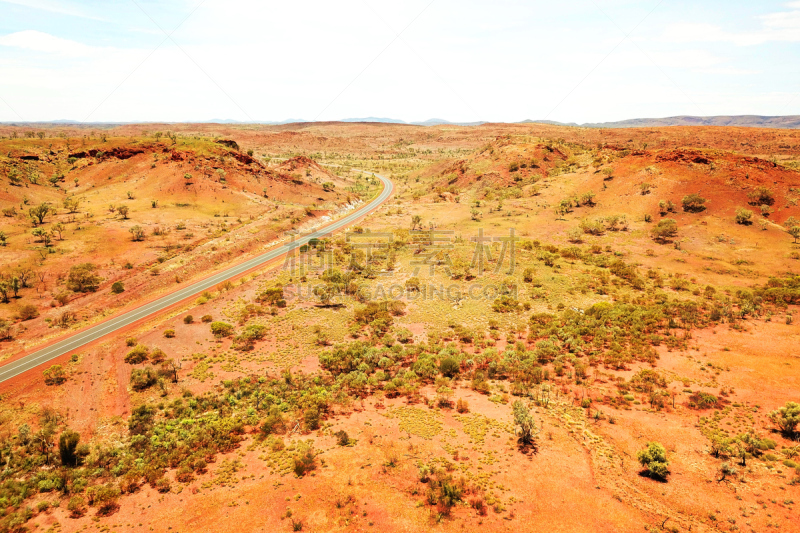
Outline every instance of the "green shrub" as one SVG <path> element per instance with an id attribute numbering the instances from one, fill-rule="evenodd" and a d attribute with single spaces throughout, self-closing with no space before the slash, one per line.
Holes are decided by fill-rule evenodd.
<path id="1" fill-rule="evenodd" d="M 665 448 L 659 442 L 649 442 L 646 449 L 638 451 L 637 458 L 641 465 L 646 468 L 648 475 L 657 479 L 665 480 L 669 474 L 668 468 L 669 464 L 666 454 Z"/>
<path id="2" fill-rule="evenodd" d="M 39 316 L 39 312 L 36 306 L 32 304 L 21 304 L 18 308 L 15 314 L 18 319 L 22 321 L 25 321 L 33 319 Z"/>
<path id="3" fill-rule="evenodd" d="M 796 433 L 798 425 L 800 425 L 800 403 L 792 402 L 790 401 L 785 404 L 785 406 L 771 412 L 769 416 L 772 421 L 783 434 L 788 436 L 792 436 Z"/>
<path id="4" fill-rule="evenodd" d="M 753 212 L 747 209 L 741 208 L 737 208 L 735 218 L 736 224 L 747 225 L 753 224 L 752 223 Z"/>
<path id="5" fill-rule="evenodd" d="M 297 454 L 293 458 L 293 469 L 297 477 L 303 477 L 308 473 L 316 469 L 316 456 L 310 448 Z"/>
<path id="6" fill-rule="evenodd" d="M 217 338 L 228 337 L 232 335 L 234 330 L 233 325 L 220 321 L 215 321 L 217 322 L 212 322 L 210 326 L 212 334 Z"/>
<path id="7" fill-rule="evenodd" d="M 768 206 L 773 204 L 775 200 L 772 191 L 768 188 L 764 186 L 759 186 L 754 190 L 748 193 L 749 203 L 752 205 L 766 205 Z"/>
<path id="8" fill-rule="evenodd" d="M 124 359 L 124 362 L 130 364 L 139 364 L 145 362 L 149 357 L 149 348 L 143 345 L 139 344 L 134 347 L 133 349 L 128 352 Z"/>
<path id="9" fill-rule="evenodd" d="M 687 195 L 682 199 L 682 203 L 684 211 L 689 212 L 699 212 L 704 210 L 705 208 L 706 199 L 702 197 L 697 193 Z"/>
<path id="10" fill-rule="evenodd" d="M 492 309 L 496 312 L 501 313 L 516 312 L 520 310 L 520 305 L 518 300 L 510 296 L 506 295 L 502 295 L 494 301 L 492 305 Z"/>
<path id="11" fill-rule="evenodd" d="M 45 384 L 50 385 L 58 385 L 66 381 L 66 375 L 61 365 L 53 365 L 47 369 L 43 371 L 43 375 Z"/>
<path id="12" fill-rule="evenodd" d="M 132 388 L 137 391 L 145 390 L 155 384 L 158 380 L 158 373 L 151 367 L 146 367 L 141 369 L 133 369 L 130 379 L 130 383 Z"/>
<path id="13" fill-rule="evenodd" d="M 689 396 L 689 407 L 700 410 L 717 407 L 718 398 L 711 394 L 703 392 L 695 392 Z"/>
<path id="14" fill-rule="evenodd" d="M 59 436 L 59 453 L 62 465 L 74 467 L 78 465 L 79 460 L 79 456 L 77 452 L 80 436 L 77 432 L 70 430 L 66 430 Z"/>
<path id="15" fill-rule="evenodd" d="M 345 446 L 349 445 L 350 441 L 349 435 L 343 430 L 340 430 L 334 433 L 338 446 Z"/>
<path id="16" fill-rule="evenodd" d="M 98 507 L 98 515 L 108 515 L 119 507 L 118 500 L 121 494 L 121 492 L 119 488 L 111 484 L 97 485 L 90 487 L 87 491 L 90 505 Z"/>
<path id="17" fill-rule="evenodd" d="M 82 496 L 76 495 L 71 497 L 68 503 L 67 508 L 72 518 L 78 518 L 84 515 L 86 511 L 86 501 Z"/>
<path id="18" fill-rule="evenodd" d="M 654 240 L 663 243 L 676 236 L 678 230 L 676 221 L 670 218 L 666 218 L 659 221 L 656 226 L 651 229 L 651 235 Z"/>
<path id="19" fill-rule="evenodd" d="M 449 377 L 453 377 L 458 374 L 460 368 L 460 364 L 455 358 L 448 357 L 441 360 L 440 365 L 440 371 L 444 376 Z"/>
<path id="20" fill-rule="evenodd" d="M 84 263 L 70 267 L 66 285 L 68 289 L 74 292 L 93 292 L 98 289 L 102 279 L 99 275 L 95 274 L 97 266 L 91 263 Z"/>
<path id="21" fill-rule="evenodd" d="M 124 285 L 121 281 L 117 281 L 112 284 L 111 288 L 111 292 L 114 294 L 119 294 L 125 291 Z"/>

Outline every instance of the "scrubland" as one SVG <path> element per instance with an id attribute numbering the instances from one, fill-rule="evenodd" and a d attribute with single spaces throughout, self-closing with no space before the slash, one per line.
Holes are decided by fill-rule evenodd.
<path id="1" fill-rule="evenodd" d="M 325 221 L 377 193 L 376 171 L 395 182 L 395 194 L 379 209 L 346 231 L 318 241 L 274 265 L 225 284 L 3 385 L 0 430 L 0 531 L 433 531 L 800 531 L 800 394 L 798 308 L 800 301 L 800 133 L 792 130 L 682 127 L 609 130 L 494 124 L 472 127 L 318 123 L 281 126 L 141 125 L 90 129 L 0 127 L 0 189 L 3 285 L 1 358 L 7 361 L 138 303 L 225 267 Z"/>

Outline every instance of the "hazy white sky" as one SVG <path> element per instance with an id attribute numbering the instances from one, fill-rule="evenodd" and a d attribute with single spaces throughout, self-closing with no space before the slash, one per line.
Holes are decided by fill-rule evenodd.
<path id="1" fill-rule="evenodd" d="M 263 121 L 291 118 L 321 120 L 374 116 L 414 121 L 436 117 L 455 121 L 544 119 L 585 122 L 677 115 L 755 114 L 770 115 L 800 114 L 800 1 L 682 0 L 564 0 L 560 1 L 386 0 L 295 1 L 249 0 L 0 0 L 0 121 L 71 119 L 89 121 L 176 121 L 220 119 Z"/>

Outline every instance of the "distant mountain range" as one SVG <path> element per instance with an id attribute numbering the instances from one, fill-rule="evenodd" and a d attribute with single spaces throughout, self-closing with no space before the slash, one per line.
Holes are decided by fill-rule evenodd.
<path id="1" fill-rule="evenodd" d="M 800 115 L 780 116 L 738 115 L 740 116 L 713 116 L 709 117 L 687 116 L 680 116 L 661 118 L 641 118 L 612 122 L 575 124 L 577 123 L 564 123 L 546 120 L 527 120 L 522 123 L 539 123 L 566 126 L 594 128 L 625 128 L 648 127 L 681 126 L 727 126 L 796 129 L 800 128 Z"/>
<path id="2" fill-rule="evenodd" d="M 519 123 L 536 123 L 562 126 L 592 128 L 626 128 L 680 126 L 729 126 L 792 129 L 800 129 L 800 115 L 775 116 L 740 115 L 738 116 L 713 116 L 709 117 L 689 116 L 678 116 L 662 118 L 639 118 L 613 122 L 591 123 L 566 123 L 549 120 L 525 120 Z M 486 121 L 468 122 L 455 122 L 434 118 L 421 122 L 408 122 L 398 119 L 374 117 L 346 118 L 337 122 L 358 123 L 375 123 L 398 124 L 421 126 L 455 125 L 462 126 L 477 126 L 488 123 Z M 246 124 L 254 123 L 268 125 L 280 125 L 315 122 L 301 119 L 289 119 L 281 121 L 240 121 L 232 119 L 211 119 L 200 121 L 187 121 L 183 123 Z M 154 121 L 122 122 L 103 122 L 85 123 L 72 120 L 60 119 L 62 120 L 27 122 L 0 122 L 2 124 L 28 124 L 113 125 L 147 123 L 154 123 Z"/>

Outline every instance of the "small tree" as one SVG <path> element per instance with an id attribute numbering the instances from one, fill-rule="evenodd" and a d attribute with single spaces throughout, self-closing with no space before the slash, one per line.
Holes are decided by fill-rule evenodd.
<path id="1" fill-rule="evenodd" d="M 80 518 L 85 514 L 86 510 L 86 503 L 84 498 L 76 495 L 69 500 L 67 508 L 72 518 Z"/>
<path id="2" fill-rule="evenodd" d="M 315 469 L 316 469 L 316 456 L 311 448 L 309 448 L 297 454 L 293 457 L 294 467 L 294 471 L 297 477 L 302 477 L 307 473 Z"/>
<path id="3" fill-rule="evenodd" d="M 799 238 L 800 240 L 800 225 L 796 225 L 798 226 L 793 226 L 789 228 L 788 232 L 794 239 L 794 243 L 796 244 L 798 240 Z"/>
<path id="4" fill-rule="evenodd" d="M 162 364 L 162 368 L 167 374 L 171 375 L 173 383 L 178 383 L 178 372 L 181 367 L 181 363 L 171 358 L 166 360 Z"/>
<path id="5" fill-rule="evenodd" d="M 59 436 L 59 452 L 62 464 L 62 465 L 74 467 L 78 465 L 79 457 L 77 452 L 80 436 L 77 432 L 68 429 Z"/>
<path id="6" fill-rule="evenodd" d="M 77 213 L 79 208 L 79 199 L 72 197 L 68 197 L 63 200 L 63 204 L 64 208 L 68 210 L 69 213 Z"/>
<path id="7" fill-rule="evenodd" d="M 146 361 L 149 357 L 149 350 L 146 346 L 142 345 L 137 345 L 127 353 L 124 359 L 124 362 L 130 364 L 139 364 Z"/>
<path id="8" fill-rule="evenodd" d="M 51 228 L 51 234 L 55 235 L 56 234 L 58 235 L 58 239 L 59 241 L 63 240 L 63 233 L 66 229 L 64 225 L 63 224 L 59 222 L 60 223 L 53 224 Z"/>
<path id="9" fill-rule="evenodd" d="M 121 205 L 116 208 L 117 213 L 122 216 L 123 220 L 124 220 L 128 219 L 129 207 L 125 205 Z"/>
<path id="10" fill-rule="evenodd" d="M 233 334 L 233 326 L 227 323 L 221 321 L 211 322 L 210 328 L 212 333 L 216 338 L 228 337 Z"/>
<path id="11" fill-rule="evenodd" d="M 654 240 L 658 242 L 664 243 L 677 235 L 677 222 L 673 219 L 667 218 L 659 221 L 657 225 L 651 229 L 651 234 Z"/>
<path id="12" fill-rule="evenodd" d="M 96 485 L 89 488 L 87 492 L 91 505 L 97 506 L 98 510 L 98 515 L 107 515 L 113 513 L 119 506 L 118 502 L 121 492 L 119 488 L 110 484 L 105 485 Z"/>
<path id="13" fill-rule="evenodd" d="M 63 369 L 60 365 L 54 365 L 43 371 L 43 375 L 45 384 L 50 385 L 58 385 L 62 383 L 66 380 L 66 375 Z"/>
<path id="14" fill-rule="evenodd" d="M 405 283 L 405 289 L 410 292 L 419 292 L 421 284 L 419 277 L 410 277 Z"/>
<path id="15" fill-rule="evenodd" d="M 158 376 L 156 372 L 153 368 L 149 366 L 141 369 L 136 368 L 131 371 L 130 381 L 131 387 L 135 390 L 140 391 L 145 390 L 158 382 Z"/>
<path id="16" fill-rule="evenodd" d="M 51 243 L 52 237 L 51 232 L 41 227 L 37 227 L 32 230 L 32 235 L 38 238 L 42 242 L 45 247 L 49 247 Z"/>
<path id="17" fill-rule="evenodd" d="M 460 369 L 460 365 L 458 361 L 451 357 L 447 357 L 442 359 L 440 363 L 440 372 L 446 377 L 453 377 L 458 374 Z"/>
<path id="18" fill-rule="evenodd" d="M 666 454 L 665 448 L 659 442 L 650 442 L 644 450 L 640 450 L 636 456 L 641 465 L 646 468 L 648 475 L 658 479 L 665 480 L 669 474 L 668 468 L 669 464 Z"/>
<path id="19" fill-rule="evenodd" d="M 748 196 L 751 205 L 772 205 L 774 202 L 774 196 L 771 190 L 764 186 L 759 186 L 754 190 L 749 193 Z"/>
<path id="20" fill-rule="evenodd" d="M 687 212 L 699 212 L 704 210 L 705 208 L 706 199 L 702 197 L 698 194 L 694 193 L 686 196 L 682 199 L 683 210 Z"/>
<path id="21" fill-rule="evenodd" d="M 92 263 L 82 263 L 71 267 L 67 279 L 67 288 L 75 292 L 93 292 L 97 290 L 102 280 L 100 276 L 95 273 L 97 267 Z"/>
<path id="22" fill-rule="evenodd" d="M 132 240 L 136 242 L 144 240 L 145 236 L 145 231 L 140 225 L 136 225 L 128 229 L 132 236 Z"/>
<path id="23" fill-rule="evenodd" d="M 11 289 L 9 282 L 0 278 L 0 300 L 3 303 L 9 303 L 9 293 Z"/>
<path id="24" fill-rule="evenodd" d="M 36 306 L 32 304 L 24 304 L 19 306 L 15 316 L 19 319 L 23 321 L 30 320 L 39 316 L 39 312 Z"/>
<path id="25" fill-rule="evenodd" d="M 800 425 L 800 403 L 792 402 L 790 401 L 785 404 L 785 406 L 771 412 L 769 416 L 772 421 L 784 435 L 793 436 L 796 432 L 798 425 Z"/>
<path id="26" fill-rule="evenodd" d="M 327 284 L 315 286 L 313 290 L 313 294 L 319 299 L 321 304 L 326 307 L 331 305 L 331 303 L 336 296 L 339 292 L 338 288 L 335 284 L 331 283 L 325 283 Z"/>
<path id="27" fill-rule="evenodd" d="M 748 225 L 752 224 L 753 211 L 739 207 L 736 211 L 735 220 L 737 224 Z"/>
<path id="28" fill-rule="evenodd" d="M 519 436 L 518 441 L 521 446 L 526 447 L 534 444 L 537 432 L 536 431 L 535 422 L 530 414 L 529 410 L 521 400 L 516 400 L 512 405 L 515 423 L 518 427 L 516 432 Z"/>
<path id="29" fill-rule="evenodd" d="M 111 288 L 111 292 L 114 294 L 119 294 L 125 291 L 124 285 L 121 281 L 117 281 L 112 284 Z"/>
<path id="30" fill-rule="evenodd" d="M 53 210 L 49 204 L 45 202 L 38 205 L 29 209 L 29 216 L 33 219 L 34 225 L 39 225 L 44 223 L 45 217 L 53 211 Z"/>

